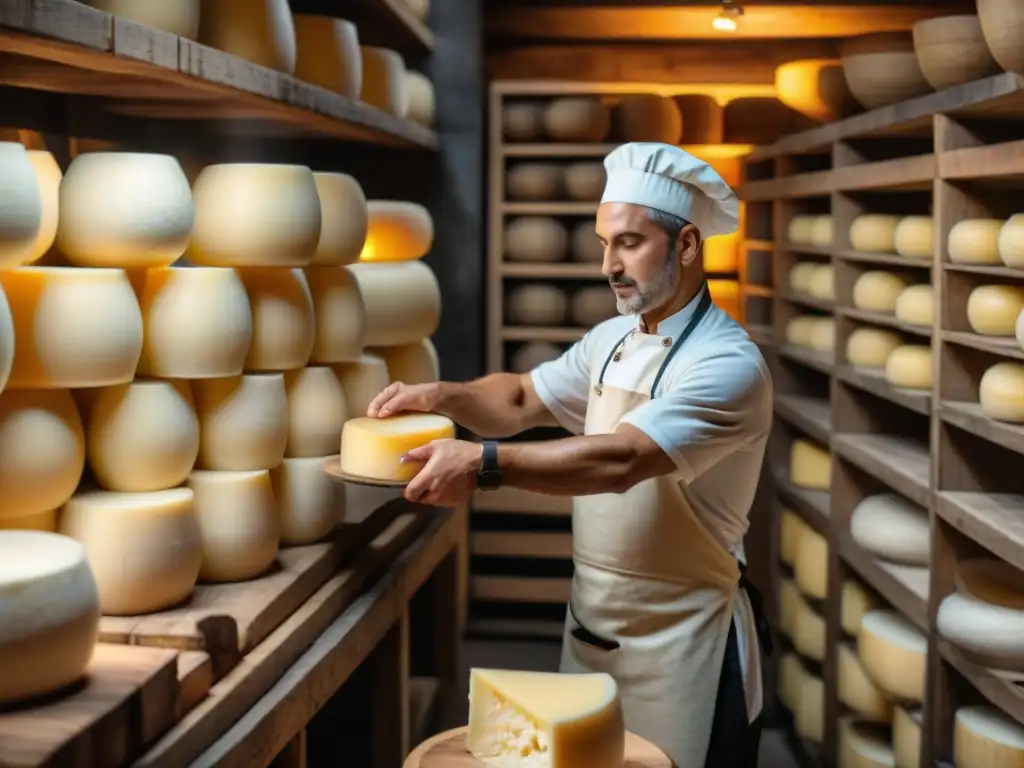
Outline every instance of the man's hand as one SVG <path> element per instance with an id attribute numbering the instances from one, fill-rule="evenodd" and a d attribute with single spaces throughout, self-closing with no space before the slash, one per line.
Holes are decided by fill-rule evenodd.
<path id="1" fill-rule="evenodd" d="M 405 498 L 410 501 L 442 507 L 449 507 L 468 502 L 476 486 L 476 479 L 482 457 L 483 445 L 455 439 L 440 439 L 411 451 L 404 457 L 405 461 L 426 463 L 405 489 Z"/>
<path id="2" fill-rule="evenodd" d="M 434 412 L 440 402 L 440 386 L 438 382 L 410 385 L 399 382 L 393 382 L 372 400 L 368 407 L 367 416 L 375 418 L 384 418 L 406 411 Z"/>

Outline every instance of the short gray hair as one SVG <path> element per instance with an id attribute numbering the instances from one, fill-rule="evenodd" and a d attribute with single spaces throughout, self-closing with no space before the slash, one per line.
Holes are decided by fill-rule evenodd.
<path id="1" fill-rule="evenodd" d="M 666 233 L 670 243 L 671 253 L 675 252 L 675 245 L 679 234 L 683 228 L 691 223 L 687 220 L 681 217 L 656 209 L 644 206 L 645 212 L 647 216 L 652 222 Z M 702 237 L 698 245 L 702 250 L 703 244 Z"/>

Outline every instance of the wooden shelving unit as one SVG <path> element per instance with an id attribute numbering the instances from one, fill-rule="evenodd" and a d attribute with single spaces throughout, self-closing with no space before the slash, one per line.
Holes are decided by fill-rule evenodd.
<path id="1" fill-rule="evenodd" d="M 921 765 L 952 764 L 953 712 L 962 705 L 987 701 L 1024 724 L 1024 687 L 966 659 L 936 632 L 935 619 L 940 602 L 953 592 L 958 561 L 983 552 L 1024 569 L 1024 427 L 984 417 L 978 404 L 978 380 L 989 365 L 1024 357 L 1015 341 L 972 333 L 964 310 L 970 290 L 985 283 L 1024 285 L 1024 270 L 1001 267 L 974 267 L 951 263 L 947 248 L 950 229 L 967 217 L 1005 218 L 1024 209 L 1018 190 L 1024 175 L 1024 78 L 1003 74 L 789 136 L 748 155 L 740 197 L 747 202 L 747 237 L 769 242 L 776 288 L 773 304 L 773 329 L 778 351 L 774 364 L 776 433 L 769 460 L 778 501 L 827 538 L 829 549 L 828 596 L 820 608 L 828 625 L 824 670 L 827 730 L 819 753 L 822 764 L 836 764 L 839 716 L 845 711 L 837 697 L 837 646 L 845 638 L 840 623 L 840 588 L 846 578 L 858 579 L 928 634 L 928 680 L 924 709 Z M 884 562 L 857 545 L 850 533 L 850 515 L 861 498 L 891 491 L 928 510 L 931 528 L 931 562 L 928 574 Z M 866 325 L 897 332 L 906 342 L 929 346 L 933 358 L 931 390 L 897 389 L 878 371 L 853 367 L 846 359 L 846 342 L 853 330 Z M 869 269 L 887 269 L 934 287 L 935 315 L 931 326 L 912 326 L 885 315 L 853 308 L 852 284 Z M 933 258 L 915 261 L 895 254 L 861 253 L 851 250 L 849 230 L 854 217 L 864 213 L 931 214 L 934 218 Z M 795 488 L 788 480 L 789 446 L 797 437 L 810 438 L 831 452 L 831 487 L 828 493 Z M 813 351 L 786 343 L 787 322 L 806 313 L 835 319 L 835 354 Z M 834 302 L 794 294 L 789 286 L 789 270 L 804 260 L 833 265 Z M 789 224 L 795 215 L 832 214 L 834 238 L 831 246 L 816 247 L 786 243 Z M 776 567 L 776 591 L 782 576 Z"/>

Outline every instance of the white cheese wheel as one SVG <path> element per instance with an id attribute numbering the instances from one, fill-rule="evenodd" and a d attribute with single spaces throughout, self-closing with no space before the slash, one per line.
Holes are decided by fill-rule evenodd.
<path id="1" fill-rule="evenodd" d="M 789 566 L 793 566 L 795 559 L 800 536 L 807 525 L 795 512 L 782 508 L 780 518 L 780 556 L 781 562 Z"/>
<path id="2" fill-rule="evenodd" d="M 69 538 L 50 533 L 26 531 L 0 531 L 0 670 L 0 704 L 9 704 L 56 691 L 80 679 L 86 672 L 98 637 L 100 615 L 98 589 L 82 546 Z"/>
<path id="3" fill-rule="evenodd" d="M 891 740 L 891 732 L 889 726 L 883 723 L 855 718 L 847 722 L 840 752 L 840 763 L 851 768 L 895 768 L 895 756 Z"/>
<path id="4" fill-rule="evenodd" d="M 546 362 L 557 359 L 563 354 L 563 349 L 556 345 L 545 342 L 528 342 L 519 347 L 511 356 L 509 364 L 509 370 L 516 373 L 527 373 Z"/>
<path id="5" fill-rule="evenodd" d="M 1024 764 L 1024 726 L 997 709 L 988 705 L 962 707 L 956 711 L 954 731 L 954 758 L 957 768 L 1022 768 Z"/>
<path id="6" fill-rule="evenodd" d="M 809 347 L 811 332 L 814 326 L 814 322 L 817 318 L 810 316 L 798 316 L 790 320 L 786 326 L 786 339 L 788 343 L 803 347 Z"/>
<path id="7" fill-rule="evenodd" d="M 200 16 L 200 0 L 85 0 L 85 4 L 111 14 L 166 33 L 191 40 L 195 40 L 199 34 Z"/>
<path id="8" fill-rule="evenodd" d="M 523 216 L 515 219 L 506 226 L 504 233 L 504 253 L 507 259 L 518 262 L 550 263 L 564 260 L 568 253 L 569 237 L 566 227 L 554 218 L 542 216 Z"/>
<path id="9" fill-rule="evenodd" d="M 354 276 L 366 310 L 366 331 L 365 342 L 367 346 L 392 346 L 412 343 L 433 335 L 439 325 L 441 309 L 441 294 L 437 279 L 429 267 L 421 261 L 392 263 L 356 264 L 348 268 Z"/>
<path id="10" fill-rule="evenodd" d="M 289 74 L 294 73 L 297 59 L 297 44 L 293 18 L 287 0 L 202 0 L 199 36 L 199 42 L 262 66 Z"/>
<path id="11" fill-rule="evenodd" d="M 854 508 L 850 522 L 850 532 L 855 542 L 870 553 L 885 560 L 915 566 L 928 566 L 930 554 L 930 526 L 928 511 L 894 493 L 885 493 L 865 497 Z"/>
<path id="12" fill-rule="evenodd" d="M 358 99 L 362 88 L 362 61 L 357 28 L 351 21 L 325 16 L 299 13 L 293 16 L 297 54 L 293 73 L 296 78 L 352 99 Z"/>
<path id="13" fill-rule="evenodd" d="M 997 244 L 1001 261 L 1010 268 L 1024 269 L 1024 214 L 1015 214 L 1008 219 L 1001 228 Z"/>
<path id="14" fill-rule="evenodd" d="M 195 463 L 199 450 L 199 424 L 187 381 L 142 380 L 104 388 L 97 393 L 88 417 L 86 429 L 88 461 L 98 484 L 108 490 L 128 492 L 144 492 L 164 490 L 183 484 Z"/>
<path id="15" fill-rule="evenodd" d="M 2 281 L 0 281 L 0 393 L 4 390 L 14 364 L 14 357 L 15 335 L 13 320 L 8 302 L 3 288 Z"/>
<path id="16" fill-rule="evenodd" d="M 847 579 L 842 582 L 841 603 L 841 625 L 844 632 L 853 637 L 858 635 L 864 615 L 883 606 L 883 602 L 876 594 L 869 590 L 855 579 Z"/>
<path id="17" fill-rule="evenodd" d="M 438 355 L 434 346 L 430 339 L 423 339 L 421 342 L 393 347 L 384 347 L 372 348 L 371 352 L 384 360 L 387 370 L 387 378 L 392 381 L 398 381 L 408 384 L 437 382 L 440 376 Z M 352 417 L 365 415 L 365 410 L 359 413 L 351 413 Z"/>
<path id="18" fill-rule="evenodd" d="M 565 291 L 555 284 L 539 283 L 526 283 L 512 288 L 506 297 L 506 318 L 509 323 L 515 325 L 540 326 L 557 326 L 563 324 L 568 311 L 568 297 Z"/>
<path id="19" fill-rule="evenodd" d="M 818 262 L 808 261 L 796 263 L 789 272 L 788 279 L 788 284 L 791 290 L 799 294 L 809 294 L 811 279 L 814 274 L 816 269 L 820 266 Z"/>
<path id="20" fill-rule="evenodd" d="M 896 768 L 921 768 L 921 747 L 923 715 L 920 709 L 909 710 L 898 706 L 894 708 L 892 727 L 892 743 Z"/>
<path id="21" fill-rule="evenodd" d="M 78 155 L 71 163 L 59 187 L 59 218 L 56 242 L 61 251 L 74 266 L 140 269 L 168 266 L 185 253 L 193 227 L 193 202 L 188 180 L 178 161 L 170 155 L 121 152 L 95 152 Z"/>
<path id="22" fill-rule="evenodd" d="M 999 235 L 1004 223 L 1003 219 L 965 219 L 956 223 L 950 230 L 947 248 L 950 260 L 955 263 L 982 265 L 1000 265 L 999 246 Z"/>
<path id="23" fill-rule="evenodd" d="M 202 556 L 199 527 L 193 509 L 194 492 L 186 487 L 148 493 L 125 493 L 94 491 L 75 494 L 64 506 L 60 514 L 60 532 L 82 542 L 98 586 L 103 615 L 136 615 L 164 610 L 184 601 L 192 594 L 199 572 Z"/>
<path id="24" fill-rule="evenodd" d="M 365 353 L 355 360 L 332 366 L 344 392 L 350 418 L 354 418 L 366 416 L 369 403 L 391 383 L 390 372 L 383 358 L 375 354 Z"/>
<path id="25" fill-rule="evenodd" d="M 414 70 L 407 70 L 405 79 L 409 102 L 406 117 L 407 119 L 427 127 L 433 127 L 436 114 L 436 98 L 434 85 L 428 77 L 422 73 Z"/>
<path id="26" fill-rule="evenodd" d="M 919 284 L 906 287 L 897 298 L 895 306 L 895 317 L 902 322 L 914 325 L 929 326 L 933 324 L 934 318 L 934 293 L 933 286 L 929 284 Z"/>
<path id="27" fill-rule="evenodd" d="M 1024 364 L 1012 362 L 1001 362 L 988 368 L 982 377 L 979 388 L 979 400 L 983 413 L 990 418 L 1011 423 L 1024 423 Z"/>
<path id="28" fill-rule="evenodd" d="M 827 491 L 830 487 L 831 473 L 831 459 L 828 451 L 807 440 L 796 438 L 790 448 L 790 481 L 796 486 L 810 489 Z"/>
<path id="29" fill-rule="evenodd" d="M 894 232 L 894 248 L 896 253 L 901 256 L 914 259 L 929 259 L 933 256 L 934 244 L 934 222 L 931 216 L 906 216 L 899 220 Z"/>
<path id="30" fill-rule="evenodd" d="M 794 715 L 795 727 L 799 735 L 812 742 L 819 743 L 823 741 L 824 735 L 824 723 L 825 695 L 823 679 L 806 671 L 803 676 L 798 678 L 796 686 L 796 698 Z"/>
<path id="31" fill-rule="evenodd" d="M 614 292 L 606 285 L 593 285 L 578 289 L 572 296 L 570 308 L 571 321 L 578 327 L 590 328 L 617 315 L 617 305 Z"/>
<path id="32" fill-rule="evenodd" d="M 295 165 L 238 163 L 206 166 L 194 181 L 192 192 L 195 208 L 195 224 L 186 254 L 190 263 L 201 266 L 238 267 L 297 267 L 309 264 L 317 252 L 322 228 L 321 204 L 314 175 L 308 167 Z"/>
<path id="33" fill-rule="evenodd" d="M 811 234 L 811 228 L 815 217 L 805 215 L 793 216 L 788 225 L 787 230 L 788 241 L 793 244 L 802 245 L 810 244 Z"/>
<path id="34" fill-rule="evenodd" d="M 408 114 L 410 98 L 406 76 L 406 66 L 402 57 L 397 51 L 380 47 L 362 45 L 361 51 L 363 79 L 360 97 L 362 101 L 403 120 Z"/>
<path id="35" fill-rule="evenodd" d="M 287 458 L 270 473 L 275 498 L 279 507 L 282 545 L 302 545 L 320 541 L 345 519 L 345 486 L 335 481 L 325 473 L 324 466 L 329 456 L 305 458 Z"/>
<path id="36" fill-rule="evenodd" d="M 536 102 L 506 102 L 502 112 L 502 126 L 504 137 L 512 141 L 529 141 L 538 140 L 543 134 L 543 121 L 544 105 Z"/>
<path id="37" fill-rule="evenodd" d="M 811 349 L 821 352 L 833 352 L 835 343 L 836 331 L 836 325 L 834 319 L 830 318 L 815 318 L 810 328 L 808 344 Z"/>
<path id="38" fill-rule="evenodd" d="M 797 624 L 797 616 L 800 610 L 802 599 L 794 580 L 787 578 L 783 578 L 780 583 L 779 596 L 779 629 L 787 638 L 793 638 Z"/>
<path id="39" fill-rule="evenodd" d="M 826 264 L 816 266 L 810 276 L 808 283 L 808 293 L 812 296 L 822 300 L 831 301 L 835 299 L 834 279 L 833 266 Z"/>
<path id="40" fill-rule="evenodd" d="M 518 163 L 510 166 L 505 174 L 506 193 L 510 200 L 544 201 L 561 199 L 564 175 L 562 167 L 554 163 L 532 163 Z"/>
<path id="41" fill-rule="evenodd" d="M 31 530 L 47 532 L 57 532 L 58 509 L 38 513 L 10 518 L 0 517 L 0 530 Z"/>
<path id="42" fill-rule="evenodd" d="M 817 613 L 803 598 L 799 598 L 793 618 L 793 631 L 792 638 L 795 649 L 802 655 L 815 661 L 821 662 L 825 659 L 826 637 L 826 625 L 824 617 Z"/>
<path id="43" fill-rule="evenodd" d="M 891 353 L 902 345 L 902 338 L 894 332 L 872 327 L 861 327 L 852 331 L 847 340 L 846 353 L 847 362 L 854 366 L 874 368 L 884 368 Z"/>
<path id="44" fill-rule="evenodd" d="M 892 253 L 895 248 L 895 231 L 900 217 L 884 214 L 863 214 L 855 218 L 850 226 L 849 235 L 851 246 L 854 251 L 877 253 Z"/>
<path id="45" fill-rule="evenodd" d="M 834 238 L 834 220 L 832 216 L 828 215 L 819 215 L 813 217 L 811 223 L 809 232 L 810 244 L 819 247 L 826 247 L 832 245 Z"/>
<path id="46" fill-rule="evenodd" d="M 40 513 L 58 508 L 74 493 L 84 470 L 86 453 L 83 426 L 73 398 L 68 390 L 8 390 L 0 392 L 0 519 Z"/>
<path id="47" fill-rule="evenodd" d="M 49 267 L 26 267 L 0 272 L 0 282 L 9 303 L 15 332 L 15 356 L 7 386 L 22 388 L 61 388 L 101 386 L 132 381 L 144 341 L 141 312 L 130 282 L 123 270 Z"/>
<path id="48" fill-rule="evenodd" d="M 320 266 L 334 266 L 350 264 L 358 261 L 369 231 L 369 212 L 367 200 L 359 182 L 350 175 L 338 173 L 314 172 L 314 177 L 321 208 L 321 229 L 317 247 L 310 264 Z"/>
<path id="49" fill-rule="evenodd" d="M 795 711 L 798 705 L 801 685 L 803 678 L 808 674 L 796 654 L 784 653 L 779 662 L 778 685 L 779 699 L 785 708 L 791 712 Z"/>
<path id="50" fill-rule="evenodd" d="M 857 641 L 858 654 L 865 670 L 873 682 L 893 700 L 920 703 L 924 701 L 927 659 L 927 637 L 905 617 L 895 611 L 879 610 L 870 612 L 863 617 Z"/>
<path id="51" fill-rule="evenodd" d="M 355 277 L 345 266 L 313 266 L 304 270 L 314 308 L 314 341 L 309 363 L 335 363 L 357 359 L 362 353 L 366 343 L 367 323 L 366 308 Z"/>
<path id="52" fill-rule="evenodd" d="M 238 272 L 246 291 L 252 314 L 252 340 L 244 366 L 246 371 L 285 371 L 303 367 L 310 360 L 315 340 L 315 323 L 313 297 L 303 269 L 269 268 L 242 268 Z"/>
<path id="53" fill-rule="evenodd" d="M 871 270 L 860 275 L 854 283 L 852 297 L 853 303 L 855 307 L 862 310 L 890 314 L 895 311 L 898 298 L 907 285 L 902 278 L 890 272 L 878 270 Z"/>
<path id="54" fill-rule="evenodd" d="M 361 262 L 394 262 L 420 259 L 429 252 L 433 244 L 434 232 L 433 220 L 427 209 L 418 203 L 388 200 L 372 200 L 367 204 L 369 219 L 368 232 L 365 244 L 359 257 Z"/>
<path id="55" fill-rule="evenodd" d="M 883 693 L 869 677 L 852 645 L 843 641 L 838 647 L 838 662 L 837 683 L 839 700 L 857 714 L 886 721 L 891 718 L 892 706 Z"/>
<path id="56" fill-rule="evenodd" d="M 614 107 L 612 114 L 614 132 L 617 139 L 626 142 L 658 142 L 677 145 L 680 141 L 683 129 L 683 118 L 678 106 L 673 99 L 653 94 L 623 95 Z"/>
<path id="57" fill-rule="evenodd" d="M 409 413 L 383 419 L 364 417 L 351 419 L 345 423 L 341 436 L 340 465 L 343 472 L 362 477 L 399 482 L 411 480 L 423 466 L 417 463 L 401 461 L 408 451 L 439 439 L 453 438 L 455 434 L 453 422 L 445 416 L 427 413 Z"/>
<path id="58" fill-rule="evenodd" d="M 27 154 L 36 176 L 41 198 L 42 212 L 40 225 L 33 248 L 30 261 L 34 262 L 41 258 L 48 252 L 55 242 L 59 216 L 59 188 L 64 175 L 51 152 L 30 150 Z"/>
<path id="59" fill-rule="evenodd" d="M 236 271 L 228 268 L 170 267 L 133 273 L 131 277 L 141 310 L 144 335 L 142 351 L 137 368 L 138 375 L 178 379 L 200 379 L 242 374 L 253 336 L 250 302 L 244 286 Z"/>
<path id="60" fill-rule="evenodd" d="M 967 317 L 969 325 L 977 333 L 990 336 L 1013 337 L 1017 318 L 1024 309 L 1024 289 L 1007 285 L 984 285 L 976 288 L 970 293 L 967 304 Z"/>
<path id="61" fill-rule="evenodd" d="M 813 599 L 826 599 L 828 586 L 828 564 L 829 556 L 827 539 L 823 536 L 807 526 L 801 533 L 798 544 L 794 566 L 794 573 L 795 581 L 801 593 Z"/>
<path id="62" fill-rule="evenodd" d="M 331 367 L 317 366 L 284 373 L 289 407 L 289 432 L 285 457 L 301 458 L 331 455 L 340 440 L 342 426 L 350 415 L 342 387 Z"/>
<path id="63" fill-rule="evenodd" d="M 922 345 L 902 345 L 896 349 L 888 356 L 885 366 L 885 378 L 894 387 L 911 389 L 930 390 L 932 385 L 932 356 L 930 347 Z"/>
<path id="64" fill-rule="evenodd" d="M 568 165 L 565 170 L 564 179 L 564 184 L 567 196 L 570 200 L 587 201 L 597 201 L 601 198 L 606 181 L 606 173 L 602 162 L 579 162 Z"/>
<path id="65" fill-rule="evenodd" d="M 36 258 L 35 253 L 43 221 L 43 204 L 40 185 L 35 171 L 24 146 L 13 142 L 0 142 L 0 269 L 10 269 L 28 263 Z"/>
<path id="66" fill-rule="evenodd" d="M 194 513 L 198 524 L 202 554 L 199 578 L 204 581 L 231 582 L 253 579 L 263 574 L 275 563 L 280 539 L 280 525 L 277 505 L 267 470 L 237 471 L 197 471 L 188 476 L 188 486 L 194 494 Z"/>
<path id="67" fill-rule="evenodd" d="M 289 411 L 284 376 L 280 373 L 263 373 L 196 381 L 192 385 L 200 426 L 200 451 L 196 466 L 203 469 L 240 471 L 272 468 L 278 465 L 284 456 L 289 434 Z"/>
<path id="68" fill-rule="evenodd" d="M 611 124 L 611 116 L 609 108 L 599 98 L 583 97 L 567 97 L 552 99 L 544 109 L 543 118 L 544 129 L 549 138 L 559 141 L 582 142 L 601 142 L 607 137 Z"/>

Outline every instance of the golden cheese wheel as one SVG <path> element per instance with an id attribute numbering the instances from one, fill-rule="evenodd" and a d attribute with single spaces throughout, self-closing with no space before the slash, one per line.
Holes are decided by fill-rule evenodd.
<path id="1" fill-rule="evenodd" d="M 702 248 L 702 258 L 705 272 L 712 274 L 723 274 L 736 273 L 738 269 L 741 238 L 739 231 L 734 233 L 712 236 L 703 241 Z"/>
<path id="2" fill-rule="evenodd" d="M 924 701 L 927 660 L 927 638 L 910 620 L 893 610 L 880 610 L 870 612 L 863 617 L 857 641 L 858 654 L 864 669 L 872 682 L 890 699 L 903 702 L 920 703 Z"/>
<path id="3" fill-rule="evenodd" d="M 891 738 L 891 730 L 888 724 L 861 718 L 848 718 L 843 721 L 841 728 L 839 755 L 841 765 L 851 768 L 892 768 L 896 763 Z"/>
<path id="4" fill-rule="evenodd" d="M 515 373 L 527 373 L 545 362 L 556 359 L 562 355 L 563 351 L 559 346 L 546 342 L 526 342 L 512 355 L 509 366 L 510 370 Z"/>
<path id="5" fill-rule="evenodd" d="M 899 295 L 906 286 L 906 282 L 899 276 L 883 270 L 870 270 L 860 275 L 854 283 L 852 298 L 855 307 L 862 310 L 890 314 L 894 312 Z"/>
<path id="6" fill-rule="evenodd" d="M 573 324 L 579 327 L 589 328 L 617 315 L 617 309 L 615 295 L 606 284 L 583 287 L 576 291 L 572 298 L 570 311 Z"/>
<path id="7" fill-rule="evenodd" d="M 794 575 L 797 586 L 802 594 L 814 599 L 821 600 L 827 596 L 828 574 L 828 546 L 826 538 L 808 526 L 800 532 L 794 565 Z"/>
<path id="8" fill-rule="evenodd" d="M 835 299 L 834 280 L 834 274 L 833 267 L 828 264 L 816 265 L 810 276 L 808 287 L 808 293 L 814 297 L 826 301 L 832 301 Z"/>
<path id="9" fill-rule="evenodd" d="M 956 711 L 954 730 L 954 757 L 957 768 L 1024 768 L 1024 726 L 991 705 L 961 707 Z"/>
<path id="10" fill-rule="evenodd" d="M 601 142 L 608 136 L 611 123 L 610 109 L 597 98 L 585 97 L 566 97 L 553 99 L 546 107 L 543 116 L 543 124 L 548 137 L 557 141 L 576 142 Z"/>
<path id="11" fill-rule="evenodd" d="M 782 509 L 780 516 L 780 559 L 782 563 L 791 567 L 794 565 L 800 535 L 807 525 L 796 513 L 788 509 Z"/>
<path id="12" fill-rule="evenodd" d="M 549 263 L 565 260 L 568 248 L 568 234 L 564 225 L 553 217 L 537 216 L 523 216 L 514 220 L 506 226 L 504 237 L 504 249 L 506 257 L 511 261 Z"/>
<path id="13" fill-rule="evenodd" d="M 967 304 L 967 317 L 969 325 L 977 333 L 988 336 L 1013 337 L 1016 321 L 1021 311 L 1024 311 L 1024 288 L 1008 285 L 983 285 L 974 289 L 969 296 Z"/>
<path id="14" fill-rule="evenodd" d="M 913 325 L 930 326 L 934 323 L 934 293 L 933 286 L 929 284 L 920 284 L 906 287 L 897 298 L 895 308 L 895 317 L 902 322 Z"/>
<path id="15" fill-rule="evenodd" d="M 670 98 L 649 94 L 623 96 L 615 106 L 613 112 L 613 129 L 617 139 L 626 142 L 657 142 L 669 144 L 679 143 L 683 128 L 682 116 L 676 103 Z"/>
<path id="16" fill-rule="evenodd" d="M 799 316 L 791 319 L 787 324 L 785 332 L 787 342 L 794 345 L 802 347 L 809 347 L 810 341 L 811 331 L 817 318 L 813 316 Z"/>
<path id="17" fill-rule="evenodd" d="M 602 196 L 606 180 L 606 175 L 603 164 L 599 162 L 579 162 L 568 165 L 564 174 L 564 186 L 569 199 L 583 201 L 598 201 Z"/>
<path id="18" fill-rule="evenodd" d="M 898 705 L 894 710 L 892 728 L 892 742 L 896 768 L 921 768 L 921 745 L 923 714 L 920 709 L 908 709 Z"/>
<path id="19" fill-rule="evenodd" d="M 850 227 L 849 234 L 851 246 L 855 251 L 880 253 L 890 253 L 894 251 L 895 245 L 895 230 L 899 220 L 897 216 L 882 214 L 863 214 L 855 218 Z"/>
<path id="20" fill-rule="evenodd" d="M 818 262 L 808 261 L 796 263 L 790 271 L 788 277 L 788 282 L 790 289 L 796 293 L 805 294 L 809 294 L 811 279 L 820 265 Z"/>
<path id="21" fill-rule="evenodd" d="M 595 222 L 590 220 L 584 220 L 574 225 L 572 230 L 570 252 L 573 260 L 579 262 L 600 264 L 604 258 L 604 246 L 597 236 L 595 229 Z"/>
<path id="22" fill-rule="evenodd" d="M 829 353 L 834 350 L 836 328 L 834 319 L 830 318 L 815 318 L 810 330 L 809 347 L 815 351 Z"/>
<path id="23" fill-rule="evenodd" d="M 847 579 L 842 583 L 841 602 L 841 625 L 844 632 L 849 635 L 854 637 L 858 635 L 864 615 L 873 610 L 880 608 L 884 603 L 877 595 L 855 579 Z"/>
<path id="24" fill-rule="evenodd" d="M 990 418 L 1000 421 L 1015 423 L 1024 423 L 1024 364 L 1015 362 L 1000 362 L 988 368 L 982 377 L 979 387 L 979 400 L 983 413 Z"/>
<path id="25" fill-rule="evenodd" d="M 314 177 L 321 208 L 321 229 L 317 247 L 311 263 L 315 265 L 344 265 L 357 261 L 366 241 L 369 225 L 369 215 L 366 197 L 359 182 L 349 174 L 316 172 Z"/>
<path id="26" fill-rule="evenodd" d="M 847 340 L 846 353 L 847 362 L 855 366 L 873 368 L 884 368 L 889 357 L 893 352 L 903 344 L 900 336 L 894 332 L 872 327 L 860 327 L 851 332 Z"/>
<path id="27" fill-rule="evenodd" d="M 551 163 L 521 163 L 510 166 L 506 174 L 506 193 L 509 199 L 538 201 L 556 200 L 561 198 L 564 173 L 559 165 Z"/>
<path id="28" fill-rule="evenodd" d="M 934 219 L 930 216 L 907 216 L 900 219 L 894 231 L 894 247 L 897 254 L 907 258 L 920 259 L 929 259 L 933 256 L 934 240 Z"/>
<path id="29" fill-rule="evenodd" d="M 363 45 L 361 49 L 363 80 L 360 97 L 362 101 L 398 118 L 405 118 L 408 114 L 410 98 L 405 64 L 401 54 L 396 51 L 381 47 Z"/>
<path id="30" fill-rule="evenodd" d="M 543 124 L 544 105 L 536 102 L 521 101 L 517 102 L 506 103 L 502 112 L 502 125 L 504 137 L 511 141 L 535 141 L 542 138 L 544 129 Z"/>
<path id="31" fill-rule="evenodd" d="M 814 661 L 823 662 L 825 657 L 826 639 L 826 623 L 824 617 L 808 604 L 806 600 L 798 596 L 793 617 L 793 629 L 792 638 L 795 649 L 802 655 Z"/>
<path id="32" fill-rule="evenodd" d="M 810 244 L 811 238 L 811 229 L 814 221 L 814 217 L 807 215 L 799 215 L 791 219 L 788 225 L 787 234 L 789 242 L 794 244 L 801 245 Z"/>
<path id="33" fill-rule="evenodd" d="M 981 265 L 997 265 L 1001 263 L 999 247 L 999 238 L 1004 223 L 1003 219 L 965 219 L 958 222 L 951 228 L 948 238 L 947 249 L 950 260 L 954 263 Z"/>
<path id="34" fill-rule="evenodd" d="M 1000 258 L 1005 265 L 1017 269 L 1024 269 L 1024 214 L 1015 214 L 1008 219 L 1002 227 L 999 234 L 997 245 Z"/>
<path id="35" fill-rule="evenodd" d="M 826 247 L 832 245 L 834 238 L 834 218 L 830 215 L 819 215 L 813 217 L 810 226 L 809 234 L 810 244 L 819 247 Z"/>
<path id="36" fill-rule="evenodd" d="M 202 0 L 198 41 L 262 66 L 290 74 L 294 73 L 297 57 L 297 45 L 293 17 L 287 0 Z"/>
<path id="37" fill-rule="evenodd" d="M 166 33 L 191 40 L 195 40 L 199 33 L 200 15 L 200 0 L 85 0 L 85 4 L 102 11 Z"/>
<path id="38" fill-rule="evenodd" d="M 828 451 L 820 447 L 816 443 L 803 439 L 795 439 L 792 444 L 790 452 L 790 481 L 795 485 L 813 490 L 830 490 L 830 474 L 831 460 Z"/>
<path id="39" fill-rule="evenodd" d="M 803 665 L 795 654 L 785 653 L 779 661 L 779 671 L 778 692 L 780 701 L 785 708 L 791 712 L 795 712 L 799 699 L 801 684 L 807 673 Z"/>
<path id="40" fill-rule="evenodd" d="M 839 700 L 857 714 L 886 721 L 891 718 L 892 706 L 882 691 L 869 677 L 856 651 L 851 644 L 844 642 L 838 646 L 838 670 L 837 679 Z"/>
<path id="41" fill-rule="evenodd" d="M 808 740 L 815 743 L 821 743 L 824 737 L 824 715 L 825 701 L 824 680 L 806 671 L 803 676 L 799 677 L 796 684 L 794 720 L 796 729 L 799 735 Z"/>
<path id="42" fill-rule="evenodd" d="M 885 378 L 893 387 L 924 390 L 930 390 L 932 385 L 932 356 L 930 347 L 922 345 L 903 345 L 892 351 L 886 361 L 885 368 Z"/>
<path id="43" fill-rule="evenodd" d="M 357 27 L 352 22 L 327 16 L 304 14 L 295 14 L 294 19 L 297 47 L 297 55 L 294 76 L 301 80 L 352 99 L 358 99 L 362 89 L 362 62 Z"/>
<path id="44" fill-rule="evenodd" d="M 506 318 L 511 325 L 539 326 L 558 326 L 564 322 L 568 309 L 568 298 L 565 291 L 556 285 L 541 283 L 527 283 L 511 289 L 506 298 Z"/>

